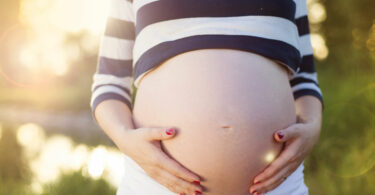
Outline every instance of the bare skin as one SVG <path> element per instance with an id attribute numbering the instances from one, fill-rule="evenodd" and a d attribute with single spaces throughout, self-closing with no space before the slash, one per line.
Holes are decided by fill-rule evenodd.
<path id="1" fill-rule="evenodd" d="M 201 127 L 204 122 L 199 121 L 200 123 L 195 126 L 201 129 L 194 128 L 188 123 L 181 123 L 182 119 L 178 122 L 173 118 L 166 117 L 166 113 L 187 113 L 179 111 L 178 106 L 176 110 L 170 109 L 172 104 L 167 104 L 167 108 L 155 110 L 151 107 L 149 112 L 140 112 L 142 109 L 142 104 L 147 104 L 146 97 L 143 102 L 139 95 L 143 87 L 145 94 L 147 91 L 147 84 L 144 79 L 140 86 L 136 101 L 138 108 L 138 113 L 132 121 L 132 113 L 126 105 L 116 100 L 107 100 L 101 103 L 97 108 L 95 112 L 96 117 L 99 124 L 105 132 L 114 142 L 122 152 L 133 158 L 150 176 L 173 192 L 183 194 L 200 194 L 196 191 L 201 191 L 205 188 L 215 192 L 215 186 L 223 182 L 214 178 L 215 175 L 204 172 L 206 165 L 198 166 L 193 162 L 199 162 L 203 159 L 199 159 L 189 158 L 189 155 L 196 157 L 197 154 L 189 153 L 192 149 L 187 146 L 195 146 L 201 149 L 207 146 L 207 140 L 211 140 L 211 146 L 214 146 L 217 141 L 215 149 L 211 149 L 211 153 L 209 153 L 210 148 L 206 149 L 206 153 L 203 158 L 209 158 L 213 156 L 219 157 L 224 154 L 228 155 L 228 153 L 214 153 L 221 147 L 225 149 L 223 146 L 223 139 L 232 140 L 227 146 L 231 146 L 231 150 L 237 148 L 237 152 L 236 158 L 225 158 L 226 165 L 237 161 L 241 163 L 243 159 L 238 160 L 238 156 L 245 154 L 238 151 L 252 152 L 243 148 L 247 143 L 243 141 L 238 143 L 236 138 L 241 138 L 244 134 L 237 133 L 237 137 L 227 135 L 234 135 L 233 130 L 237 132 L 258 132 L 262 132 L 267 136 L 264 129 L 263 130 L 247 128 L 250 122 L 246 124 L 232 119 L 239 117 L 236 113 L 233 107 L 224 107 L 229 104 L 226 102 L 222 102 L 222 107 L 217 106 L 225 111 L 221 115 L 226 123 L 215 123 L 215 121 L 224 121 L 216 119 L 220 114 L 213 115 L 211 120 L 206 120 L 207 124 L 204 128 Z M 285 136 L 282 140 L 274 139 L 280 143 L 278 144 L 274 141 L 267 140 L 265 146 L 276 146 L 275 152 L 279 151 L 281 143 L 287 141 L 291 142 L 299 139 L 292 139 L 297 136 L 304 139 L 304 143 L 311 143 L 304 147 L 297 148 L 287 154 L 296 155 L 291 157 L 299 161 L 312 147 L 314 140 L 308 140 L 312 137 L 316 137 L 316 131 L 306 134 L 307 126 L 298 126 L 300 129 L 299 134 L 294 134 L 285 130 Z M 265 168 L 276 167 L 268 171 L 268 175 L 264 176 L 261 182 L 262 186 L 251 186 L 263 193 L 270 190 L 278 185 L 279 172 L 295 170 L 293 166 L 289 166 L 285 159 L 281 158 L 280 162 L 274 166 L 266 166 L 270 164 L 263 162 L 263 166 L 258 167 L 260 171 Z M 317 115 L 315 111 L 309 111 L 311 107 L 316 106 L 318 102 L 314 96 L 309 98 L 301 97 L 296 102 L 297 110 L 297 114 L 308 121 L 317 121 L 313 120 Z M 243 182 L 239 182 L 243 189 L 240 194 L 249 194 L 249 187 L 257 173 L 249 171 Z M 280 128 L 269 127 L 269 136 L 272 137 L 277 129 L 282 129 L 287 130 L 286 127 L 297 127 L 293 125 L 295 118 L 291 117 L 293 119 L 286 119 L 282 125 L 274 125 Z M 150 97 L 172 97 L 167 100 L 173 102 L 176 92 L 169 92 L 165 94 L 155 93 Z M 271 62 L 273 67 L 279 67 L 273 70 L 268 69 L 275 72 L 278 71 L 280 75 L 279 79 L 286 75 L 286 71 L 277 69 L 281 67 L 278 64 Z M 169 127 L 177 127 L 170 136 L 165 132 Z M 226 181 L 234 179 L 236 184 L 236 174 L 230 173 L 230 178 Z M 202 185 L 208 184 L 204 187 L 193 182 L 195 180 L 202 181 Z M 223 89 L 224 88 L 215 89 L 211 85 L 212 92 Z M 294 145 L 301 146 L 300 142 L 294 142 Z M 210 74 L 210 68 L 206 68 L 206 73 Z M 161 117 L 154 117 L 161 113 L 165 115 Z M 259 56 L 251 56 L 255 59 L 260 60 Z M 160 76 L 162 73 L 158 74 L 153 71 L 152 74 Z M 177 148 L 182 145 L 186 145 L 186 148 Z M 257 61 L 264 63 L 271 63 L 268 61 Z M 200 105 L 193 104 L 195 109 Z M 284 108 L 283 116 L 285 116 L 285 110 L 289 110 Z M 197 134 L 200 132 L 206 132 L 206 134 Z M 216 182 L 207 182 L 210 180 L 216 180 Z M 201 116 L 210 112 L 205 111 Z M 247 153 L 244 158 L 251 156 Z M 252 113 L 251 108 L 246 111 Z M 186 151 L 188 155 L 181 155 Z M 254 167 L 253 163 L 248 167 Z M 221 131 L 223 136 L 219 137 Z M 151 82 L 152 79 L 146 76 Z M 206 92 L 205 96 L 210 97 Z M 198 118 L 193 116 L 190 119 Z M 245 128 L 238 128 L 242 125 Z M 217 169 L 217 166 L 210 169 Z M 204 192 L 205 195 L 211 192 Z M 150 118 L 150 113 L 154 114 Z M 256 125 L 261 126 L 261 122 Z M 211 138 L 216 136 L 216 140 Z M 231 86 L 226 82 L 229 88 Z M 191 94 L 195 92 L 190 90 Z M 176 147 L 167 147 L 169 146 L 178 146 Z M 160 68 L 154 69 L 159 71 Z M 232 70 L 236 68 L 228 68 Z M 220 101 L 228 101 L 222 99 Z M 258 112 L 262 109 L 258 108 Z M 243 183 L 247 183 L 246 187 Z M 246 137 L 251 139 L 251 136 Z M 221 194 L 219 193 L 211 193 L 214 194 Z M 251 144 L 255 145 L 253 141 Z M 302 153 L 304 155 L 297 155 Z M 225 180 L 226 178 L 220 177 Z M 155 86 L 150 83 L 151 86 Z M 176 140 L 173 142 L 170 140 Z M 183 142 L 184 144 L 178 144 Z M 288 151 L 291 149 L 282 151 Z"/>
<path id="2" fill-rule="evenodd" d="M 163 185 L 168 187 L 172 192 L 190 194 L 196 195 L 196 191 L 203 191 L 202 186 L 193 182 L 201 180 L 198 176 L 182 166 L 181 164 L 165 155 L 165 154 L 161 149 L 160 140 L 172 139 L 176 133 L 174 129 L 169 136 L 166 131 L 171 128 L 163 127 L 155 128 L 155 127 L 135 129 L 132 121 L 130 109 L 122 102 L 115 100 L 106 100 L 99 104 L 95 112 L 98 123 L 106 134 L 111 138 L 122 153 L 126 154 L 137 162 L 150 176 Z"/>
<path id="3" fill-rule="evenodd" d="M 252 193 L 257 194 L 269 192 L 282 183 L 285 179 L 287 177 L 296 170 L 299 165 L 306 157 L 310 153 L 314 146 L 318 141 L 320 136 L 322 120 L 322 105 L 319 99 L 314 96 L 310 96 L 306 95 L 295 100 L 297 115 L 297 123 L 275 132 L 274 137 L 277 142 L 286 143 L 286 147 L 275 161 L 274 161 L 263 171 L 255 177 L 249 190 Z"/>
<path id="4" fill-rule="evenodd" d="M 228 49 L 204 49 L 184 53 L 169 59 L 149 73 L 141 81 L 137 93 L 133 114 L 135 128 L 148 127 L 161 127 L 172 125 L 178 129 L 175 139 L 162 140 L 161 145 L 164 152 L 200 177 L 206 195 L 223 195 L 228 194 L 249 195 L 249 182 L 269 164 L 280 151 L 283 144 L 273 140 L 273 133 L 277 130 L 296 123 L 296 115 L 294 101 L 290 87 L 286 69 L 275 62 L 259 55 L 248 52 Z"/>

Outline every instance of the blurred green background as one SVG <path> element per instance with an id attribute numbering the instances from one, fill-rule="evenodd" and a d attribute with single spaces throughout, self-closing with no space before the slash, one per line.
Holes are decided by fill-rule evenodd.
<path id="1" fill-rule="evenodd" d="M 82 194 L 99 195 L 114 194 L 123 170 L 121 155 L 108 138 L 92 121 L 89 104 L 91 90 L 92 76 L 96 70 L 97 56 L 100 37 L 103 32 L 108 6 L 108 0 L 0 0 L 0 187 L 0 195 L 38 194 L 49 195 Z M 322 90 L 325 102 L 321 138 L 311 154 L 305 161 L 305 174 L 306 182 L 312 195 L 359 194 L 371 195 L 375 193 L 375 95 L 375 0 L 344 0 L 340 1 L 308 0 L 311 36 L 319 82 Z"/>

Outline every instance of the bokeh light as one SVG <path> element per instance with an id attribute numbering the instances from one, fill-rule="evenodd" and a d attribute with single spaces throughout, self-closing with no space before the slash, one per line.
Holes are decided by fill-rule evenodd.
<path id="1" fill-rule="evenodd" d="M 17 130 L 17 140 L 23 148 L 34 176 L 30 186 L 33 191 L 37 193 L 41 193 L 43 189 L 43 184 L 51 182 L 57 179 L 61 174 L 72 171 L 77 171 L 82 169 L 82 174 L 96 179 L 101 178 L 105 179 L 114 186 L 118 186 L 120 184 L 124 168 L 123 154 L 115 148 L 102 145 L 99 145 L 95 147 L 90 147 L 84 144 L 77 144 L 70 138 L 64 135 L 58 134 L 47 136 L 44 129 L 39 125 L 32 123 L 26 123 L 19 126 Z M 1 134 L 1 124 L 0 126 L 0 136 Z"/>
<path id="2" fill-rule="evenodd" d="M 267 153 L 266 153 L 265 157 L 265 161 L 269 163 L 273 161 L 275 159 L 275 155 L 274 152 L 269 152 Z"/>
<path id="3" fill-rule="evenodd" d="M 39 125 L 32 123 L 28 123 L 23 125 L 22 125 L 18 128 L 17 133 L 17 139 L 20 144 L 25 148 L 25 154 L 28 155 L 28 158 L 34 157 L 41 149 L 45 141 L 45 134 L 43 129 Z"/>
<path id="4" fill-rule="evenodd" d="M 101 147 L 96 147 L 98 148 L 95 148 L 90 157 L 88 171 L 91 177 L 92 176 L 94 178 L 98 178 L 102 175 L 104 168 L 104 162 L 105 156 L 104 156 L 106 151 L 105 148 Z"/>
<path id="5" fill-rule="evenodd" d="M 326 21 L 326 12 L 325 8 L 322 3 L 318 2 L 314 2 L 309 5 L 309 13 L 308 11 L 309 17 L 309 22 L 313 24 L 315 24 L 323 22 L 325 19 Z"/>
<path id="6" fill-rule="evenodd" d="M 66 34 L 71 33 L 89 32 L 88 40 L 83 41 L 84 45 L 83 48 L 93 48 L 92 42 L 96 43 L 101 33 L 103 32 L 109 4 L 107 0 L 87 0 L 83 1 L 67 0 L 56 0 L 52 1 L 44 0 L 21 0 L 20 5 L 20 9 L 19 20 L 23 25 L 28 27 L 28 41 L 22 45 L 18 52 L 19 63 L 31 73 L 36 74 L 46 71 L 56 76 L 64 76 L 71 67 L 70 66 L 74 60 L 78 59 L 81 51 L 79 45 L 66 44 Z"/>
<path id="7" fill-rule="evenodd" d="M 329 53 L 328 47 L 326 45 L 325 40 L 321 34 L 311 33 L 311 42 L 313 50 L 314 55 L 317 59 L 322 60 L 327 58 Z"/>

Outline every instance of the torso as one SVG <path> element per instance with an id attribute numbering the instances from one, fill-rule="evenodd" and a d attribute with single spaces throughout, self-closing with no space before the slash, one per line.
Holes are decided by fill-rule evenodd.
<path id="1" fill-rule="evenodd" d="M 279 129 L 284 128 L 296 122 L 295 106 L 286 68 L 272 60 L 256 54 L 243 51 L 227 49 L 201 49 L 183 53 L 167 60 L 146 75 L 142 80 L 139 85 L 133 110 L 133 118 L 136 128 L 143 127 L 175 127 L 178 133 L 173 139 L 162 141 L 165 152 L 189 169 L 197 174 L 204 180 L 200 183 L 208 190 L 203 194 L 210 195 L 224 195 L 228 194 L 247 195 L 249 187 L 255 175 L 261 172 L 280 151 L 282 145 L 274 141 L 273 133 Z"/>

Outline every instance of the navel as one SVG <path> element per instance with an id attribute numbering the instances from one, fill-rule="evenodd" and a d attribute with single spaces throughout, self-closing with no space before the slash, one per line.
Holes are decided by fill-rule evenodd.
<path id="1" fill-rule="evenodd" d="M 230 125 L 221 125 L 220 128 L 224 131 L 228 133 L 228 132 L 232 132 L 233 131 L 233 127 Z"/>
<path id="2" fill-rule="evenodd" d="M 229 125 L 222 125 L 221 128 L 227 129 L 231 129 L 232 127 Z"/>

